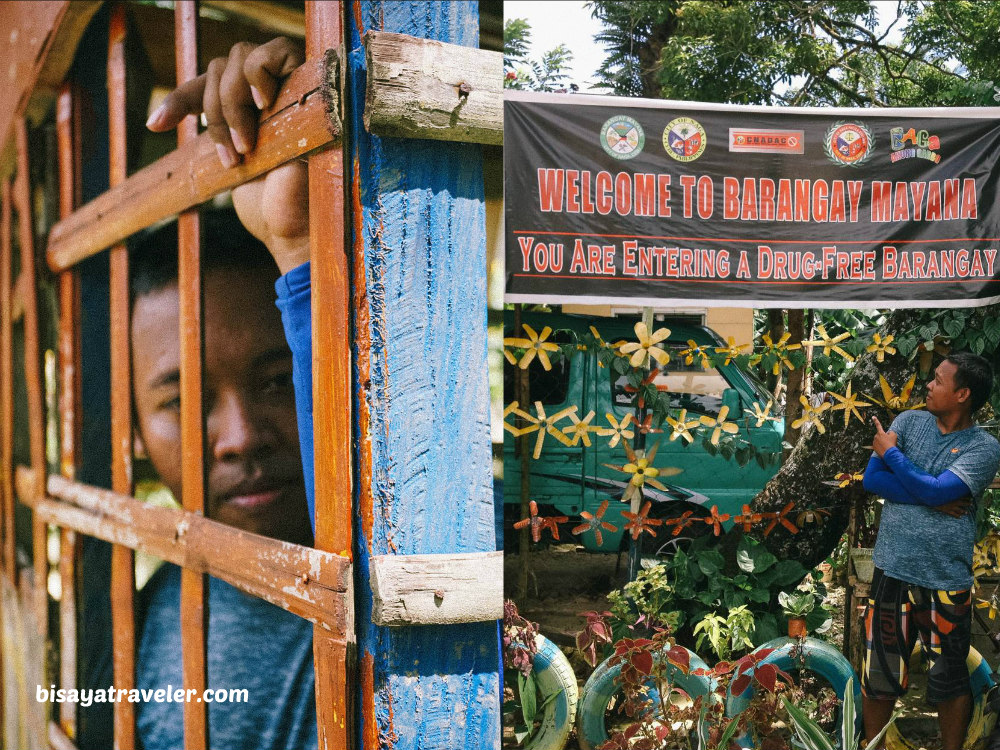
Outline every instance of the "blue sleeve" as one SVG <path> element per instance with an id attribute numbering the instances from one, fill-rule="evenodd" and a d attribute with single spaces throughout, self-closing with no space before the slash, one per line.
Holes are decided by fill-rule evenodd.
<path id="1" fill-rule="evenodd" d="M 309 515 L 315 534 L 314 471 L 313 464 L 314 454 L 313 431 L 311 324 L 311 279 L 310 264 L 307 262 L 293 269 L 276 281 L 277 305 L 280 310 L 286 338 L 293 356 L 293 378 L 297 415 L 298 429 Z"/>
<path id="2" fill-rule="evenodd" d="M 873 454 L 864 473 L 863 485 L 866 490 L 891 502 L 915 505 L 923 505 L 920 501 L 913 497 L 902 485 L 899 480 L 877 454 Z"/>
<path id="3" fill-rule="evenodd" d="M 886 451 L 883 458 L 885 464 L 907 492 L 921 504 L 931 506 L 941 505 L 970 495 L 970 489 L 958 476 L 949 470 L 946 470 L 936 477 L 920 470 L 898 448 L 894 447 Z"/>

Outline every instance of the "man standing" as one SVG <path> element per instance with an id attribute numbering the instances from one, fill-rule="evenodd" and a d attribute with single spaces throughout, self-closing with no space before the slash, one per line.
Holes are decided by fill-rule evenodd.
<path id="1" fill-rule="evenodd" d="M 988 399 L 994 377 L 988 360 L 965 352 L 951 354 L 939 365 L 927 386 L 926 411 L 905 411 L 895 419 L 887 433 L 875 418 L 874 452 L 865 474 L 864 488 L 885 498 L 874 555 L 875 571 L 865 618 L 866 650 L 862 679 L 865 732 L 870 741 L 890 718 L 896 699 L 907 690 L 907 663 L 918 636 L 928 663 L 927 701 L 937 706 L 943 750 L 961 750 L 972 706 L 966 661 L 970 643 L 972 567 L 978 505 L 1000 466 L 1000 443 L 973 422 L 973 415 Z"/>

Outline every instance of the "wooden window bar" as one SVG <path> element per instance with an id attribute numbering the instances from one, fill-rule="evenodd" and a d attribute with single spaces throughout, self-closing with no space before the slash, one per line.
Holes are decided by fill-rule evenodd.
<path id="1" fill-rule="evenodd" d="M 222 170 L 213 144 L 190 117 L 178 129 L 178 149 L 129 177 L 127 170 L 125 81 L 126 10 L 122 3 L 111 9 L 108 40 L 110 189 L 81 208 L 80 115 L 73 86 L 64 84 L 57 99 L 60 219 L 49 232 L 46 259 L 59 277 L 59 473 L 48 475 L 28 161 L 27 125 L 23 117 L 16 122 L 17 178 L 3 181 L 0 236 L 0 494 L 3 570 L 16 586 L 15 496 L 33 510 L 34 611 L 43 639 L 48 637 L 48 525 L 59 528 L 61 597 L 59 607 L 60 687 L 76 688 L 76 581 L 82 534 L 110 542 L 113 663 L 116 689 L 136 686 L 135 550 L 143 550 L 182 567 L 181 632 L 184 688 L 206 688 L 207 575 L 212 575 L 313 622 L 319 747 L 351 747 L 352 684 L 349 657 L 353 628 L 350 412 L 349 268 L 345 238 L 343 154 L 340 146 L 336 60 L 343 36 L 340 2 L 306 2 L 306 63 L 293 73 L 262 117 L 256 150 L 237 167 Z M 250 534 L 205 518 L 205 441 L 202 407 L 203 330 L 197 205 L 292 159 L 309 155 L 310 215 L 313 298 L 313 357 L 316 499 L 316 545 L 308 548 Z M 129 270 L 126 237 L 174 213 L 178 215 L 178 268 L 180 299 L 183 511 L 148 506 L 133 499 Z M 81 440 L 80 288 L 75 264 L 107 249 L 110 263 L 112 489 L 87 486 L 76 480 Z M 13 324 L 23 318 L 31 466 L 13 468 Z M 175 5 L 175 44 L 178 83 L 198 76 L 197 1 L 179 0 Z M 209 747 L 207 703 L 189 702 L 184 707 L 184 745 L 193 750 Z M 61 703 L 57 722 L 49 721 L 47 741 L 50 748 L 72 748 L 77 729 L 74 704 Z M 121 750 L 137 747 L 135 706 L 127 701 L 114 704 L 114 743 Z M 12 211 L 18 212 L 21 273 L 12 279 Z"/>

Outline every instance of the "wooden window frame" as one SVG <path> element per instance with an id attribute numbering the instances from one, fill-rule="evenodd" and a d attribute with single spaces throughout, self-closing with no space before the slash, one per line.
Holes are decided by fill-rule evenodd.
<path id="1" fill-rule="evenodd" d="M 50 230 L 46 258 L 59 280 L 59 474 L 47 476 L 45 424 L 26 118 L 15 120 L 16 179 L 3 181 L 0 226 L 0 492 L 3 573 L 16 586 L 14 511 L 16 499 L 31 508 L 34 560 L 31 596 L 41 639 L 48 638 L 48 526 L 59 528 L 62 593 L 59 608 L 61 663 L 58 686 L 76 688 L 76 602 L 74 584 L 83 534 L 112 543 L 111 601 L 115 688 L 135 688 L 136 648 L 134 552 L 141 549 L 182 567 L 181 614 L 184 688 L 206 688 L 207 574 L 213 575 L 314 623 L 314 654 L 319 747 L 352 747 L 353 644 L 351 423 L 350 280 L 345 238 L 344 161 L 337 111 L 336 60 L 343 55 L 342 3 L 307 1 L 306 6 L 306 63 L 291 75 L 262 119 L 257 149 L 238 167 L 221 170 L 213 144 L 190 117 L 178 128 L 178 149 L 133 175 L 126 174 L 125 105 L 125 7 L 119 3 L 111 12 L 108 58 L 110 189 L 81 208 L 79 98 L 70 84 L 61 86 L 56 107 L 60 219 Z M 201 394 L 203 333 L 197 205 L 294 158 L 309 159 L 310 227 L 313 297 L 313 383 L 315 437 L 316 525 L 314 549 L 252 535 L 204 517 L 204 439 Z M 132 497 L 132 426 L 127 235 L 179 213 L 183 511 L 149 507 Z M 80 289 L 75 266 L 81 261 L 106 249 L 110 254 L 112 490 L 77 482 L 80 439 Z M 12 328 L 23 318 L 31 466 L 13 467 L 13 397 Z M 198 75 L 197 2 L 178 0 L 174 14 L 178 82 Z M 208 748 L 207 703 L 189 702 L 184 707 L 184 747 L 193 750 Z M 46 729 L 49 747 L 72 748 L 76 733 L 74 704 L 64 703 Z M 126 750 L 137 747 L 134 703 L 115 702 L 114 746 Z M 95 8 L 70 10 L 66 5 L 46 18 L 55 30 L 84 23 Z M 12 279 L 12 212 L 19 217 L 20 276 Z M 47 36 L 38 57 L 43 59 L 54 43 Z"/>

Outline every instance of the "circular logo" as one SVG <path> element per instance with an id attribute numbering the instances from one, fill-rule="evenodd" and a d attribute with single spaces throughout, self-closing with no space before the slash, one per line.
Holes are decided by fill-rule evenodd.
<path id="1" fill-rule="evenodd" d="M 640 124 L 633 118 L 619 114 L 609 119 L 601 126 L 601 142 L 605 151 L 615 159 L 624 160 L 632 158 L 642 151 L 645 140 L 644 132 Z"/>
<path id="2" fill-rule="evenodd" d="M 683 162 L 690 162 L 700 157 L 704 151 L 707 141 L 705 130 L 696 120 L 688 117 L 678 117 L 668 123 L 663 132 L 662 140 L 666 153 L 676 160 Z"/>
<path id="3" fill-rule="evenodd" d="M 873 135 L 866 126 L 856 123 L 839 122 L 834 124 L 827 132 L 824 141 L 824 149 L 829 159 L 836 163 L 849 166 L 857 166 L 867 161 L 872 156 L 875 143 Z"/>

